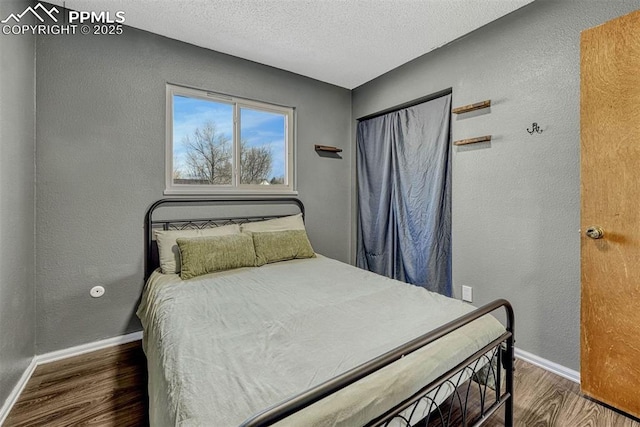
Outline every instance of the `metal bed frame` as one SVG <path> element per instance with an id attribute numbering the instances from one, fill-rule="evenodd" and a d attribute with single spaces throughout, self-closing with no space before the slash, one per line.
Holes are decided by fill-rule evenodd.
<path id="1" fill-rule="evenodd" d="M 240 206 L 238 205 L 256 206 L 261 204 L 272 205 L 295 205 L 304 218 L 305 214 L 304 204 L 298 199 L 291 197 L 283 198 L 221 198 L 211 199 L 171 198 L 161 199 L 153 203 L 148 209 L 145 216 L 145 281 L 149 276 L 159 265 L 157 247 L 153 238 L 153 230 L 177 230 L 210 228 L 233 224 L 240 224 L 277 218 L 285 215 L 265 215 L 245 216 L 228 218 L 228 217 L 192 219 L 172 219 L 154 220 L 153 215 L 156 209 L 165 206 L 217 205 Z"/>
<path id="2" fill-rule="evenodd" d="M 504 406 L 504 425 L 509 427 L 513 426 L 513 403 L 514 333 L 515 321 L 513 309 L 508 301 L 499 299 L 458 318 L 334 378 L 262 411 L 243 422 L 240 427 L 259 427 L 271 425 L 303 409 L 383 368 L 483 316 L 504 308 L 506 320 L 505 332 L 481 349 L 477 351 L 413 395 L 369 422 L 365 426 L 413 426 L 426 427 L 434 425 L 441 426 L 481 426 L 499 409 Z M 269 198 L 162 199 L 150 205 L 145 216 L 145 280 L 158 265 L 157 248 L 153 239 L 153 231 L 159 229 L 199 229 L 264 220 L 284 216 L 280 215 L 251 216 L 197 219 L 173 219 L 153 220 L 153 214 L 156 209 L 163 206 L 220 205 L 241 205 L 256 206 L 262 204 L 295 205 L 304 217 L 304 206 L 299 199 L 292 197 Z M 436 396 L 445 387 L 453 388 L 453 392 L 440 405 L 436 405 Z M 479 408 L 469 406 L 469 397 L 476 386 L 480 401 Z M 418 423 L 412 421 L 419 407 L 423 408 Z M 466 373 L 470 379 L 461 383 L 460 373 Z M 428 410 L 423 411 L 426 403 Z"/>

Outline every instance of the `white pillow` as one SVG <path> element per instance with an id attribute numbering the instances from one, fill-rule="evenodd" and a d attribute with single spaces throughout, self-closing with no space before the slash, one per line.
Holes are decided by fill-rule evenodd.
<path id="1" fill-rule="evenodd" d="M 158 249 L 159 259 L 160 266 L 163 274 L 179 274 L 181 270 L 180 252 L 176 239 L 181 238 L 203 237 L 240 234 L 240 227 L 236 224 L 232 224 L 218 227 L 201 229 L 175 230 L 159 230 L 155 232 Z"/>
<path id="2" fill-rule="evenodd" d="M 270 232 L 275 231 L 298 230 L 305 230 L 302 214 L 301 213 L 294 215 L 262 221 L 250 222 L 242 224 L 241 228 L 243 232 Z"/>

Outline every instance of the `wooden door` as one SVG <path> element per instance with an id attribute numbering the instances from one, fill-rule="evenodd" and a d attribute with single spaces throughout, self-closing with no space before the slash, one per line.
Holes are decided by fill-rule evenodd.
<path id="1" fill-rule="evenodd" d="M 581 309 L 581 386 L 584 394 L 640 418 L 640 10 L 583 32 L 581 39 L 581 276 L 582 282 Z M 588 227 L 599 226 L 603 232 L 602 238 L 598 238 L 598 229 L 590 230 L 593 238 L 586 235 Z"/>

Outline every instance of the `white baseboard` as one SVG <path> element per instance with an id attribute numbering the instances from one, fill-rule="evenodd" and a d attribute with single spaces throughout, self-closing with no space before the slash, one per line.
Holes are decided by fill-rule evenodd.
<path id="1" fill-rule="evenodd" d="M 10 411 L 25 387 L 34 371 L 37 365 L 35 356 L 33 357 L 30 363 L 9 395 L 0 409 L 0 427 L 4 423 Z"/>
<path id="2" fill-rule="evenodd" d="M 0 409 L 0 427 L 3 424 L 10 411 L 25 387 L 31 377 L 37 366 L 66 358 L 76 356 L 94 351 L 135 341 L 141 340 L 143 335 L 143 331 L 140 331 L 120 336 L 85 344 L 65 349 L 34 356 L 18 382 Z"/>
<path id="3" fill-rule="evenodd" d="M 544 369 L 562 377 L 577 383 L 580 384 L 580 373 L 576 371 L 563 366 L 518 348 L 515 348 L 515 356 L 520 359 Z"/>
<path id="4" fill-rule="evenodd" d="M 135 341 L 141 340 L 143 333 L 141 331 L 115 337 L 60 350 L 39 355 L 36 356 L 36 363 L 39 365 L 75 356 L 110 347 L 124 344 Z"/>

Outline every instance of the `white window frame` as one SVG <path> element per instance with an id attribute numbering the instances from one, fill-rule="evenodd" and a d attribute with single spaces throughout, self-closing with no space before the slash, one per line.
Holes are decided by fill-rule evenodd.
<path id="1" fill-rule="evenodd" d="M 295 166 L 295 108 L 272 104 L 221 94 L 214 92 L 167 83 L 166 88 L 166 138 L 165 169 L 165 195 L 281 195 L 285 194 L 296 195 Z M 233 166 L 232 183 L 228 185 L 182 184 L 174 184 L 173 179 L 173 156 L 174 152 L 173 129 L 173 99 L 174 95 L 213 101 L 233 105 L 234 127 L 232 144 L 234 162 Z M 248 108 L 256 110 L 281 114 L 285 116 L 286 155 L 285 160 L 285 184 L 271 185 L 239 184 L 240 158 L 240 108 Z"/>

